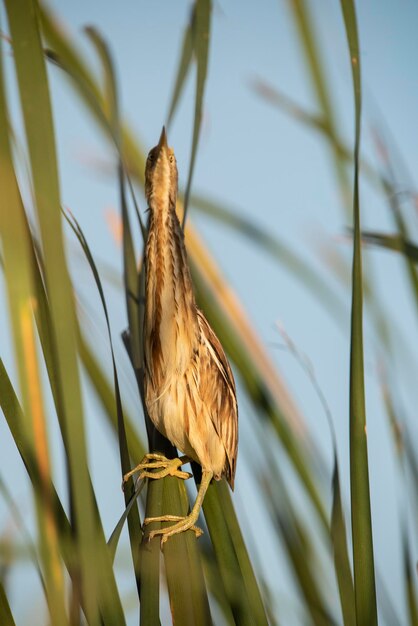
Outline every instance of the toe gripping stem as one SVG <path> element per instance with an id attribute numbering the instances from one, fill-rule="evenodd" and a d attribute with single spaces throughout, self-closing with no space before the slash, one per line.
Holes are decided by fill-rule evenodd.
<path id="1" fill-rule="evenodd" d="M 182 465 L 187 463 L 191 460 L 187 456 L 183 456 L 179 458 L 169 459 L 162 455 L 157 453 L 150 453 L 145 455 L 139 464 L 129 472 L 124 475 L 122 485 L 123 490 L 126 483 L 134 474 L 138 473 L 137 481 L 147 478 L 152 479 L 159 479 L 168 476 L 173 476 L 181 479 L 186 480 L 193 475 L 188 472 L 186 472 L 179 469 Z"/>

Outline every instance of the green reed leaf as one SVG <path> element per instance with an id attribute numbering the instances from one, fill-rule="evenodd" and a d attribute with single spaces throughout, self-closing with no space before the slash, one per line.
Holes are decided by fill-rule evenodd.
<path id="1" fill-rule="evenodd" d="M 193 6 L 190 16 L 190 20 L 185 29 L 183 39 L 181 57 L 178 66 L 175 84 L 167 118 L 167 126 L 169 126 L 176 110 L 182 92 L 184 87 L 187 76 L 192 60 L 194 48 L 194 38 L 195 28 L 194 24 L 196 19 L 195 12 L 195 6 Z"/>
<path id="2" fill-rule="evenodd" d="M 354 185 L 353 196 L 354 226 L 354 240 L 352 286 L 351 350 L 350 359 L 350 464 L 352 532 L 354 572 L 354 585 L 357 626 L 371 626 L 377 623 L 377 611 L 370 496 L 364 384 L 363 329 L 363 303 L 360 215 L 359 182 L 360 125 L 361 121 L 361 93 L 360 62 L 356 16 L 354 4 L 351 0 L 342 0 L 341 4 L 347 37 L 352 71 L 355 111 Z"/>
<path id="3" fill-rule="evenodd" d="M 197 64 L 195 106 L 193 132 L 190 163 L 184 198 L 184 211 L 182 223 L 183 229 L 185 223 L 188 207 L 195 164 L 202 117 L 204 93 L 208 66 L 210 36 L 211 14 L 212 4 L 211 0 L 196 0 L 193 24 L 194 29 L 193 36 L 194 48 Z"/>

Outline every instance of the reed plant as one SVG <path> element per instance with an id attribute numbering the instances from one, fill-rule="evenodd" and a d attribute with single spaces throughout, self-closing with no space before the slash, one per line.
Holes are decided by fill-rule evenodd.
<path id="1" fill-rule="evenodd" d="M 181 52 L 166 122 L 170 123 L 180 103 L 190 70 L 195 76 L 190 169 L 177 209 L 183 220 L 197 298 L 232 361 L 239 385 L 241 428 L 250 433 L 253 448 L 240 450 L 239 462 L 251 470 L 260 508 L 256 527 L 240 513 L 225 482 L 212 482 L 204 502 L 204 536 L 197 540 L 192 531 L 170 539 L 161 551 L 158 539 L 148 542 L 142 528 L 143 517 L 187 513 L 191 495 L 185 482 L 171 476 L 145 485 L 131 482 L 112 503 L 114 527 L 106 528 L 89 459 L 89 420 L 85 396 L 94 397 L 99 423 L 110 435 L 120 463 L 111 480 L 117 485 L 149 448 L 171 455 L 177 451 L 147 423 L 145 430 L 142 387 L 143 247 L 147 223 L 138 201 L 144 182 L 145 149 L 122 115 L 113 55 L 104 35 L 91 26 L 85 32 L 102 71 L 97 75 L 45 5 L 35 0 L 4 0 L 0 65 L 0 217 L 3 318 L 9 319 L 5 333 L 14 356 L 0 353 L 0 403 L 5 423 L 28 477 L 34 502 L 22 504 L 16 484 L 0 477 L 0 492 L 18 532 L 0 539 L 0 624 L 12 626 L 27 592 L 12 578 L 22 567 L 36 573 L 39 592 L 35 607 L 26 607 L 26 623 L 116 625 L 139 623 L 143 626 L 172 623 L 180 626 L 214 624 L 301 624 L 358 626 L 403 623 L 397 607 L 403 606 L 406 623 L 417 626 L 417 584 L 409 512 L 400 515 L 404 598 L 393 603 L 392 589 L 384 590 L 374 556 L 372 531 L 385 521 L 373 516 L 370 495 L 364 380 L 363 312 L 364 302 L 386 363 L 391 363 L 396 333 L 386 317 L 368 270 L 362 268 L 362 242 L 383 247 L 400 256 L 408 274 L 412 300 L 418 302 L 417 249 L 409 223 L 397 203 L 396 182 L 389 155 L 379 171 L 361 158 L 362 86 L 361 59 L 354 1 L 340 1 L 352 74 L 354 150 L 341 136 L 309 4 L 304 0 L 288 3 L 318 103 L 316 116 L 259 80 L 252 88 L 271 106 L 298 120 L 308 133 L 319 133 L 328 145 L 347 220 L 352 251 L 351 278 L 342 280 L 346 298 L 300 254 L 253 220 L 194 191 L 193 174 L 198 155 L 211 45 L 212 0 L 196 0 L 181 38 Z M 192 215 L 200 213 L 213 220 L 219 229 L 230 229 L 250 247 L 259 248 L 307 289 L 346 332 L 350 355 L 349 392 L 349 426 L 350 502 L 345 502 L 333 418 L 317 380 L 284 330 L 276 332 L 303 368 L 322 404 L 332 436 L 332 468 L 327 468 L 291 393 L 217 261 L 200 236 Z M 107 144 L 115 166 L 109 175 L 118 192 L 122 271 L 116 278 L 97 258 L 94 239 L 85 237 L 79 218 L 62 204 L 49 72 L 57 72 L 71 87 L 76 105 L 92 119 Z M 408 437 L 408 421 L 399 418 L 394 387 L 382 367 L 381 392 L 393 439 L 393 453 L 400 465 L 399 479 L 416 509 L 418 462 L 416 443 Z M 395 219 L 393 233 L 362 232 L 360 182 L 363 178 L 374 185 Z M 280 581 L 265 573 L 265 554 L 252 534 L 267 534 L 263 548 L 295 584 L 297 607 L 286 607 Z M 84 263 L 94 288 L 87 317 L 72 257 Z M 115 327 L 109 312 L 109 282 L 115 280 L 119 305 L 125 309 L 126 327 Z M 6 63 L 14 67 L 23 128 L 17 133 Z M 91 320 L 105 329 L 107 359 L 92 337 Z M 121 370 L 135 388 L 134 410 L 125 396 Z M 54 463 L 56 438 L 63 478 L 58 479 Z M 351 311 L 351 328 L 348 332 L 341 318 Z M 192 467 L 197 482 L 200 468 Z"/>

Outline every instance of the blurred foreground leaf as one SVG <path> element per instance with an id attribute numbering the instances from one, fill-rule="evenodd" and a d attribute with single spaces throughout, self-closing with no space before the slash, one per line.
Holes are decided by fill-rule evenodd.
<path id="1" fill-rule="evenodd" d="M 401 253 L 408 257 L 413 263 L 418 263 L 418 246 L 411 242 L 403 239 L 399 234 L 387 234 L 370 231 L 362 231 L 361 233 L 362 240 L 366 243 L 371 244 L 393 251 Z"/>
<path id="2" fill-rule="evenodd" d="M 36 332 L 33 317 L 33 307 L 35 303 L 33 279 L 31 268 L 31 246 L 22 202 L 17 184 L 9 135 L 9 125 L 5 89 L 3 78 L 3 59 L 1 54 L 0 61 L 0 185 L 2 190 L 0 212 L 0 234 L 2 243 L 5 274 L 15 349 L 15 353 L 23 401 L 24 411 L 20 414 L 28 445 L 36 463 L 41 481 L 40 489 L 34 491 L 41 561 L 45 576 L 45 585 L 46 597 L 51 618 L 57 625 L 66 624 L 66 614 L 63 595 L 64 584 L 58 546 L 58 534 L 52 509 L 52 496 L 50 488 L 50 478 L 51 470 L 45 411 L 41 388 L 41 378 L 36 345 Z"/>

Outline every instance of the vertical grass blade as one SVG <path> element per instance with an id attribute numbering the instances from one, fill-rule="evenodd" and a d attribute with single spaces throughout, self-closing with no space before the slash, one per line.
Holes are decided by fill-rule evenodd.
<path id="1" fill-rule="evenodd" d="M 171 122 L 178 104 L 185 82 L 192 60 L 194 45 L 194 33 L 195 11 L 195 7 L 193 7 L 191 11 L 190 20 L 186 27 L 183 38 L 182 50 L 172 97 L 167 118 L 167 126 L 169 126 Z"/>
<path id="2" fill-rule="evenodd" d="M 208 65 L 210 34 L 211 0 L 196 0 L 194 18 L 193 22 L 194 26 L 194 49 L 196 57 L 197 66 L 196 83 L 195 108 L 192 144 L 189 171 L 184 198 L 184 211 L 182 223 L 183 229 L 186 219 L 193 175 L 195 164 L 202 117 L 204 91 Z"/>
<path id="3" fill-rule="evenodd" d="M 360 125 L 361 121 L 361 86 L 359 49 L 355 8 L 352 0 L 342 0 L 341 3 L 348 43 L 352 72 L 355 108 L 354 188 L 353 192 L 354 238 L 352 280 L 351 348 L 350 357 L 350 464 L 352 532 L 354 575 L 354 585 L 357 626 L 372 626 L 377 624 L 377 612 L 373 547 L 369 479 L 364 382 L 363 329 L 362 313 L 363 309 L 362 266 L 361 251 L 359 180 Z"/>

